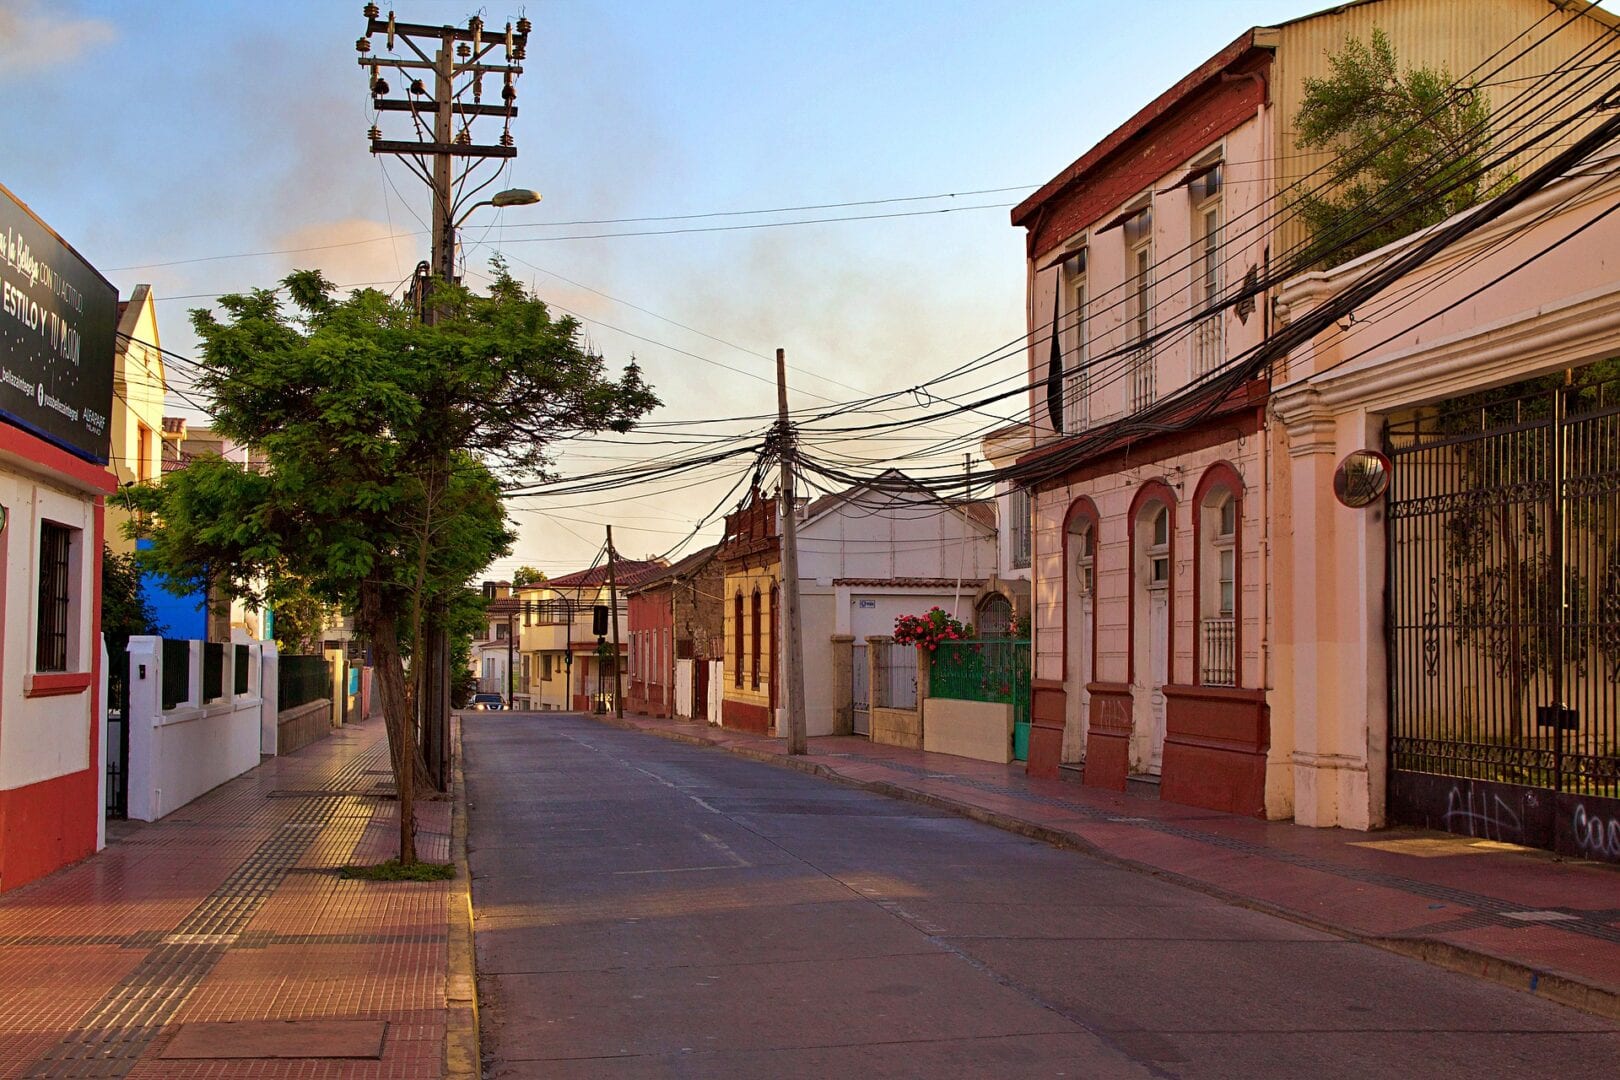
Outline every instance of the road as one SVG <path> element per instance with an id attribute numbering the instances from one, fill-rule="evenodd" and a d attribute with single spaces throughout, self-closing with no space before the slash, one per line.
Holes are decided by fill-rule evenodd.
<path id="1" fill-rule="evenodd" d="M 484 1056 L 489 1078 L 754 1077 L 1470 1077 L 1615 1077 L 1620 1027 L 1500 986 L 1323 934 L 1154 879 L 956 817 L 788 770 L 560 714 L 471 713 L 463 729 Z"/>

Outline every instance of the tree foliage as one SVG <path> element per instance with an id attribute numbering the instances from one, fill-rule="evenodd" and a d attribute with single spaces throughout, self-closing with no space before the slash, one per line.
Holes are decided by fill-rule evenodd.
<path id="1" fill-rule="evenodd" d="M 546 574 L 535 567 L 524 565 L 518 567 L 513 574 L 511 583 L 514 589 L 534 584 L 544 583 L 547 579 Z"/>
<path id="2" fill-rule="evenodd" d="M 615 378 L 600 357 L 581 346 L 576 321 L 556 318 L 497 263 L 488 295 L 437 282 L 431 325 L 409 306 L 372 289 L 341 296 L 318 271 L 296 272 L 284 281 L 290 305 L 269 288 L 219 298 L 223 318 L 204 310 L 191 314 L 205 358 L 198 384 L 210 400 L 213 429 L 263 452 L 266 468 L 251 472 L 218 458 L 200 460 L 140 495 L 156 518 L 152 548 L 141 559 L 180 589 L 210 581 L 228 594 L 271 606 L 298 590 L 355 615 L 356 629 L 372 648 L 401 801 L 401 859 L 414 860 L 410 822 L 416 748 L 401 658 L 421 641 L 424 620 L 441 619 L 451 631 L 468 608 L 466 582 L 511 548 L 500 480 L 548 476 L 551 441 L 579 433 L 626 430 L 658 402 L 633 362 Z"/>
<path id="3" fill-rule="evenodd" d="M 116 554 L 105 544 L 102 555 L 102 629 L 108 640 L 109 654 L 115 657 L 123 653 L 130 637 L 140 635 L 162 635 L 167 629 L 159 621 L 155 610 L 142 592 L 140 570 L 131 554 Z"/>
<path id="4" fill-rule="evenodd" d="M 1335 156 L 1325 184 L 1300 196 L 1295 207 L 1312 233 L 1311 263 L 1337 263 L 1356 257 L 1451 216 L 1497 192 L 1512 176 L 1492 174 L 1485 166 L 1492 140 L 1490 103 L 1474 86 L 1457 87 L 1449 70 L 1425 67 L 1401 71 L 1394 48 L 1382 30 L 1374 29 L 1370 42 L 1350 38 L 1339 53 L 1329 56 L 1330 74 L 1324 79 L 1307 78 L 1294 128 L 1299 149 L 1330 150 Z"/>

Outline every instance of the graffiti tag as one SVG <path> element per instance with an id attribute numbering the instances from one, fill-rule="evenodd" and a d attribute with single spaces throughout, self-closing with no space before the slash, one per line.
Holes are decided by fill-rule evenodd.
<path id="1" fill-rule="evenodd" d="M 1610 860 L 1620 861 L 1620 818 L 1605 818 L 1597 814 L 1589 814 L 1584 805 L 1576 805 L 1571 818 L 1571 827 L 1577 848 L 1583 853 Z"/>
<path id="2" fill-rule="evenodd" d="M 1483 791 L 1476 793 L 1471 789 L 1466 792 L 1454 785 L 1448 793 L 1443 827 L 1446 831 L 1499 842 L 1519 843 L 1522 839 L 1523 829 L 1521 818 L 1511 805 L 1499 796 Z"/>

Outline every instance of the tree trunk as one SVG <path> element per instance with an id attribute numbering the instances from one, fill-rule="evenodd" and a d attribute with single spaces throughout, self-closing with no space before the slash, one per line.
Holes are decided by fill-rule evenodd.
<path id="1" fill-rule="evenodd" d="M 399 815 L 399 862 L 405 866 L 416 863 L 414 828 L 414 803 L 417 783 L 416 768 L 417 752 L 413 720 L 406 694 L 402 660 L 397 635 L 397 614 L 386 602 L 379 586 L 363 582 L 360 591 L 360 616 L 372 647 L 398 799 Z"/>

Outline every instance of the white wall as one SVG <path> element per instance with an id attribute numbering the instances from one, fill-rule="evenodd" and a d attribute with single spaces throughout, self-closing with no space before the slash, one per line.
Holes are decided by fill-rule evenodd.
<path id="1" fill-rule="evenodd" d="M 156 821 L 210 790 L 260 764 L 262 681 L 260 646 L 249 645 L 250 678 L 247 694 L 234 695 L 234 647 L 226 645 L 222 699 L 202 704 L 202 642 L 189 642 L 192 652 L 189 699 L 167 712 L 162 711 L 162 638 L 143 636 L 130 639 L 129 651 L 131 664 L 128 817 L 139 820 Z"/>
<path id="2" fill-rule="evenodd" d="M 866 491 L 804 523 L 799 531 L 800 578 L 828 583 L 840 578 L 953 578 L 984 579 L 996 570 L 995 532 L 924 493 L 893 494 Z"/>
<path id="3" fill-rule="evenodd" d="M 69 641 L 68 672 L 89 673 L 99 641 L 92 642 L 90 611 L 94 570 L 101 557 L 95 533 L 94 503 L 89 497 L 54 486 L 7 465 L 0 465 L 0 503 L 9 515 L 4 531 L 4 639 L 0 657 L 0 684 L 5 688 L 4 722 L 0 724 L 0 789 L 12 789 L 82 771 L 90 767 L 93 689 L 59 696 L 27 697 L 36 659 L 35 628 L 38 624 L 39 540 L 42 519 L 79 529 L 72 558 L 76 577 L 70 617 L 77 629 Z"/>

